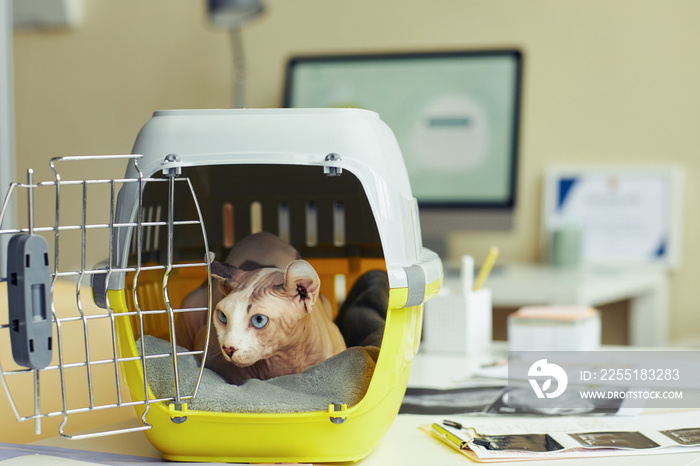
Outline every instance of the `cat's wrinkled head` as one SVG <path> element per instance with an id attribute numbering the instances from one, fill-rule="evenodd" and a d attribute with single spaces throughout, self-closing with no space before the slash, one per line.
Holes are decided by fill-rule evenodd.
<path id="1" fill-rule="evenodd" d="M 246 270 L 224 263 L 214 261 L 211 265 L 212 277 L 216 279 L 220 290 L 224 296 L 213 311 L 213 320 L 222 354 L 224 358 L 240 367 L 249 366 L 260 360 L 267 359 L 293 345 L 303 328 L 303 322 L 309 318 L 308 314 L 319 294 L 320 280 L 312 266 L 304 260 L 297 260 L 290 263 L 284 271 L 274 267 L 263 267 L 251 270 Z"/>

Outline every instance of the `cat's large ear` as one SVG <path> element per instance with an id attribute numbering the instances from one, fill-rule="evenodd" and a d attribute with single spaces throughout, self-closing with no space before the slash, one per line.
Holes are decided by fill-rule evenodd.
<path id="1" fill-rule="evenodd" d="M 320 280 L 315 270 L 309 263 L 304 260 L 297 260 L 290 263 L 287 267 L 285 273 L 285 277 L 283 286 L 285 295 L 301 301 L 307 311 L 310 310 L 318 296 L 320 287 Z"/>
<path id="2" fill-rule="evenodd" d="M 210 265 L 211 276 L 217 280 L 220 291 L 222 292 L 224 296 L 228 295 L 233 289 L 237 280 L 238 280 L 241 270 L 238 268 L 229 264 L 216 261 L 212 261 Z"/>

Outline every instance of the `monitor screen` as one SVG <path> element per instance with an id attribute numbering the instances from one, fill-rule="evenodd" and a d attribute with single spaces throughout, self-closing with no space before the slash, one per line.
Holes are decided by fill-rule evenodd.
<path id="1" fill-rule="evenodd" d="M 288 107 L 324 108 L 331 107 L 354 107 L 376 111 L 394 132 L 405 161 L 413 193 L 419 203 L 422 218 L 433 211 L 442 213 L 446 224 L 432 222 L 431 228 L 446 229 L 508 229 L 512 221 L 483 225 L 484 215 L 493 212 L 511 217 L 515 205 L 522 57 L 518 50 L 490 50 L 400 54 L 315 56 L 295 57 L 288 61 L 285 88 L 284 105 Z M 482 214 L 479 218 L 467 216 L 469 212 Z"/>

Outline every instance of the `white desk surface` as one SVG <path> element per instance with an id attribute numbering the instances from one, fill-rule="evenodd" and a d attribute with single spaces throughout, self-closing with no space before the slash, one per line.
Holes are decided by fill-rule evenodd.
<path id="1" fill-rule="evenodd" d="M 361 466 L 418 465 L 462 466 L 474 463 L 469 459 L 440 441 L 419 430 L 419 426 L 442 420 L 442 416 L 428 415 L 408 415 L 402 414 L 397 416 L 392 426 L 379 443 L 376 449 L 366 458 L 356 463 Z M 409 386 L 435 386 L 451 387 L 463 383 L 473 369 L 481 364 L 505 354 L 505 347 L 497 347 L 494 355 L 475 359 L 434 354 L 419 353 L 414 363 Z M 109 453 L 116 453 L 153 458 L 160 458 L 160 454 L 147 440 L 143 432 L 138 432 L 108 437 L 73 441 L 60 438 L 54 438 L 38 441 L 34 445 L 58 447 Z M 651 466 L 662 464 L 666 466 L 694 465 L 700 466 L 700 453 L 674 453 L 676 454 L 626 456 L 591 458 L 584 458 L 572 460 L 554 460 L 528 461 L 528 465 L 558 466 L 575 464 L 580 465 Z M 697 416 L 700 423 L 700 409 Z M 505 422 L 509 417 L 501 417 Z"/>
<path id="2" fill-rule="evenodd" d="M 361 466 L 390 466 L 394 465 L 409 466 L 463 466 L 474 463 L 468 458 L 437 439 L 432 437 L 420 430 L 419 426 L 435 422 L 439 416 L 409 415 L 398 415 L 390 429 L 380 441 L 375 450 L 366 458 L 354 464 Z M 160 453 L 150 445 L 143 433 L 131 433 L 112 437 L 73 441 L 60 438 L 53 438 L 35 442 L 36 445 L 76 449 L 107 453 L 125 454 L 153 458 L 160 458 Z M 700 452 L 657 455 L 637 456 L 624 456 L 593 458 L 581 458 L 573 460 L 554 460 L 528 461 L 526 465 L 539 466 L 573 466 L 599 465 L 632 466 L 663 466 L 700 465 Z"/>

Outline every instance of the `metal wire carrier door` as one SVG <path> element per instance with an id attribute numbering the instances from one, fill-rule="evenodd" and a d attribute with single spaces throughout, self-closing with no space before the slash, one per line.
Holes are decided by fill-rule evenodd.
<path id="1" fill-rule="evenodd" d="M 56 157 L 49 163 L 55 179 L 36 183 L 29 169 L 26 183 L 12 183 L 0 211 L 0 244 L 7 244 L 7 273 L 0 275 L 0 292 L 7 290 L 7 313 L 0 313 L 0 378 L 18 422 L 34 420 L 36 434 L 40 433 L 42 419 L 61 417 L 59 435 L 70 438 L 81 438 L 150 429 L 147 419 L 150 403 L 173 402 L 176 409 L 197 394 L 202 369 L 191 393 L 182 392 L 177 357 L 194 353 L 204 359 L 205 353 L 176 348 L 174 322 L 181 312 L 211 312 L 211 285 L 207 279 L 209 302 L 206 308 L 178 309 L 184 290 L 172 277 L 198 269 L 198 277 L 209 277 L 208 243 L 200 208 L 190 180 L 171 169 L 164 169 L 161 177 L 144 178 L 139 166 L 140 155 Z M 141 425 L 133 428 L 83 434 L 67 433 L 70 416 L 88 412 L 142 406 Z M 149 393 L 146 360 L 153 358 L 172 358 L 173 398 L 156 399 Z M 171 340 L 170 353 L 146 355 L 143 339 L 136 341 L 139 355 L 123 355 L 121 329 L 128 328 L 135 339 L 150 332 L 159 324 L 163 338 Z M 88 165 L 94 170 L 115 163 L 128 164 L 135 177 L 73 180 L 63 179 L 57 167 L 65 167 L 68 173 L 80 172 Z M 134 365 L 143 372 L 143 388 L 140 395 L 130 396 L 119 374 L 125 365 Z M 188 244 L 198 243 L 197 260 L 182 261 L 172 244 L 177 235 L 187 235 Z M 143 192 L 148 186 L 167 184 L 167 203 L 156 206 L 143 205 Z M 38 219 L 36 205 L 55 205 L 55 217 L 47 219 Z M 12 225 L 12 210 L 18 214 L 18 225 Z M 144 295 L 144 280 L 151 289 Z"/>

